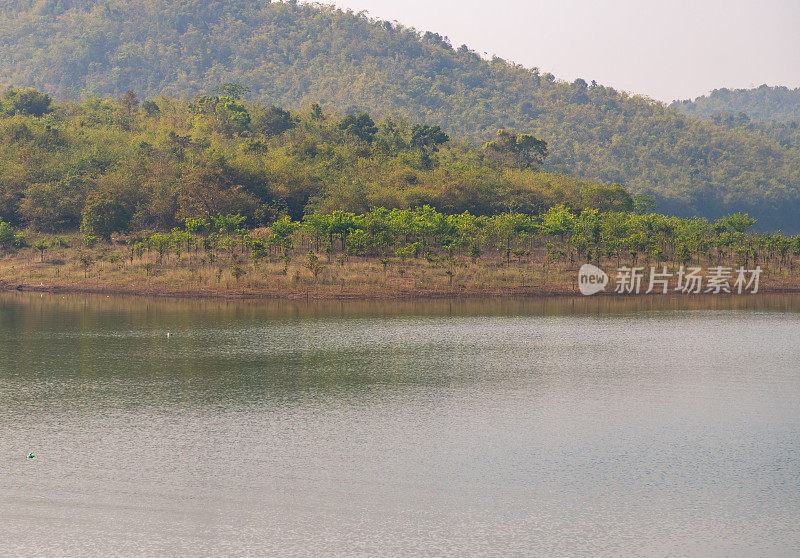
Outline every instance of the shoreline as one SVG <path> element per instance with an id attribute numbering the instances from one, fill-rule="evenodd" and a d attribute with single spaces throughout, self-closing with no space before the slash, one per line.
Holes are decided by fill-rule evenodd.
<path id="1" fill-rule="evenodd" d="M 294 240 L 301 248 L 288 251 L 280 257 L 268 249 L 265 255 L 241 242 L 214 248 L 176 244 L 174 239 L 157 250 L 144 241 L 83 246 L 81 237 L 59 238 L 39 237 L 39 241 L 0 255 L 0 291 L 68 294 L 121 295 L 205 300 L 342 301 L 496 300 L 582 297 L 578 283 L 585 266 L 563 254 L 556 260 L 540 249 L 512 254 L 488 248 L 473 256 L 448 252 L 380 257 L 328 251 L 318 255 L 303 237 Z M 633 282 L 613 273 L 613 268 L 636 263 L 606 259 L 588 267 L 605 276 L 604 290 L 585 298 L 622 299 L 668 297 L 705 298 L 717 296 L 706 292 L 690 294 L 674 290 L 680 283 L 677 263 L 665 259 L 663 279 L 647 283 L 648 276 L 637 278 L 635 293 L 614 293 L 616 283 L 633 290 Z M 775 294 L 800 293 L 800 262 L 761 258 L 759 269 L 758 293 Z M 691 265 L 706 269 L 692 283 L 702 290 L 711 283 L 713 266 L 731 260 L 718 255 L 693 260 Z M 726 283 L 731 290 L 744 286 L 731 272 Z M 657 293 L 645 294 L 646 289 L 655 285 Z M 752 294 L 749 282 L 742 294 Z M 665 284 L 669 289 L 667 293 L 659 292 Z M 640 266 L 650 265 L 645 259 Z"/>
<path id="2" fill-rule="evenodd" d="M 612 291 L 604 291 L 585 297 L 575 288 L 562 285 L 477 289 L 418 289 L 406 290 L 356 289 L 352 290 L 320 289 L 306 289 L 282 291 L 245 288 L 231 289 L 227 288 L 209 289 L 188 288 L 178 289 L 150 286 L 128 286 L 91 283 L 40 283 L 0 280 L 0 291 L 57 294 L 75 294 L 146 297 L 204 300 L 247 300 L 296 301 L 303 300 L 328 301 L 403 301 L 426 300 L 487 300 L 553 298 L 577 297 L 582 298 L 618 298 L 622 299 L 655 298 L 680 296 L 689 299 L 746 296 L 753 294 L 800 294 L 800 285 L 762 285 L 757 293 L 708 293 L 684 294 L 676 292 L 660 293 L 619 294 Z"/>
<path id="3" fill-rule="evenodd" d="M 0 281 L 0 291 L 9 292 L 14 291 L 23 292 L 59 294 L 89 294 L 193 299 L 248 300 L 285 300 L 289 301 L 306 300 L 334 301 L 338 300 L 374 301 L 488 299 L 563 297 L 580 296 L 579 292 L 561 288 L 519 287 L 507 289 L 461 290 L 420 289 L 404 290 L 386 290 L 360 289 L 356 290 L 306 289 L 285 291 L 263 290 L 247 288 L 225 289 L 203 289 L 193 288 L 177 289 L 149 286 L 129 286 L 94 284 L 82 284 L 14 282 Z"/>

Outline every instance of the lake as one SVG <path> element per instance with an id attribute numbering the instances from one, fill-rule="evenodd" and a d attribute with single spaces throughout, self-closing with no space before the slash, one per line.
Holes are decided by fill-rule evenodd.
<path id="1" fill-rule="evenodd" d="M 0 548 L 2 555 L 386 555 L 455 556 L 605 555 L 782 556 L 800 554 L 800 296 L 551 299 L 471 302 L 307 303 L 192 301 L 5 293 L 0 296 Z"/>

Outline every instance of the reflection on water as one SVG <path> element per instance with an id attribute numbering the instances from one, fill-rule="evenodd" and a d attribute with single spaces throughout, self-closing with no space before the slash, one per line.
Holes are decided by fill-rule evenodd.
<path id="1" fill-rule="evenodd" d="M 278 303 L 60 296 L 8 293 L 0 295 L 0 548 L 14 554 L 230 554 L 615 555 L 786 555 L 800 552 L 800 457 L 800 296 L 579 298 L 477 301 Z"/>

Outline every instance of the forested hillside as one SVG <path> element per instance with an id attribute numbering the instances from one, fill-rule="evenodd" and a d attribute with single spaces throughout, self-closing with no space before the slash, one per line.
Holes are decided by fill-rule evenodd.
<path id="1" fill-rule="evenodd" d="M 190 218 L 210 218 L 222 214 L 241 214 L 250 226 L 272 223 L 283 215 L 297 220 L 314 211 L 366 212 L 376 207 L 403 208 L 431 205 L 452 215 L 467 211 L 480 216 L 515 210 L 536 215 L 559 203 L 578 210 L 633 211 L 634 199 L 622 188 L 599 185 L 539 170 L 547 152 L 544 143 L 531 136 L 502 131 L 483 147 L 453 140 L 438 127 L 408 123 L 392 117 L 375 122 L 367 113 L 339 118 L 314 105 L 293 113 L 278 107 L 247 103 L 236 98 L 240 88 L 229 84 L 222 95 L 201 96 L 186 102 L 165 97 L 141 103 L 131 92 L 118 99 L 93 98 L 53 105 L 48 97 L 34 90 L 14 90 L 0 97 L 0 221 L 53 233 L 77 230 L 87 210 L 115 223 L 115 230 L 168 229 Z"/>
<path id="2" fill-rule="evenodd" d="M 764 85 L 754 89 L 719 89 L 706 96 L 699 97 L 694 100 L 676 101 L 672 106 L 687 114 L 708 120 L 718 125 L 762 136 L 768 141 L 775 141 L 782 147 L 796 150 L 800 148 L 800 89 L 789 89 L 785 87 L 771 87 Z"/>
<path id="3" fill-rule="evenodd" d="M 693 119 L 661 104 L 580 79 L 572 83 L 561 82 L 552 75 L 497 59 L 485 60 L 464 46 L 454 48 L 442 37 L 326 7 L 239 0 L 222 2 L 178 0 L 42 0 L 36 3 L 12 0 L 0 4 L 0 83 L 22 86 L 32 85 L 60 97 L 79 97 L 87 92 L 118 96 L 131 88 L 142 98 L 153 98 L 162 93 L 182 98 L 210 92 L 222 82 L 237 82 L 251 88 L 247 99 L 297 109 L 318 101 L 326 112 L 355 113 L 366 111 L 378 119 L 397 113 L 413 122 L 441 126 L 450 136 L 484 142 L 501 127 L 531 134 L 549 143 L 548 168 L 611 184 L 620 183 L 633 192 L 654 194 L 662 211 L 712 217 L 738 211 L 750 211 L 764 228 L 800 229 L 800 157 L 797 149 L 760 132 Z"/>
<path id="4" fill-rule="evenodd" d="M 702 96 L 695 99 L 675 102 L 674 106 L 686 114 L 703 118 L 710 118 L 716 115 L 725 114 L 736 116 L 743 114 L 750 120 L 765 122 L 777 121 L 782 122 L 800 120 L 800 88 L 792 89 L 782 86 L 772 87 L 765 85 L 751 89 L 716 89 L 706 96 Z"/>

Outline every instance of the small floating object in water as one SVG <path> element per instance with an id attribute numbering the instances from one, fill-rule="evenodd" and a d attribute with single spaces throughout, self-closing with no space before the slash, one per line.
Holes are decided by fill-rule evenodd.
<path id="1" fill-rule="evenodd" d="M 35 457 L 35 456 L 34 452 L 29 452 L 31 453 L 27 454 L 27 459 L 34 459 Z"/>

